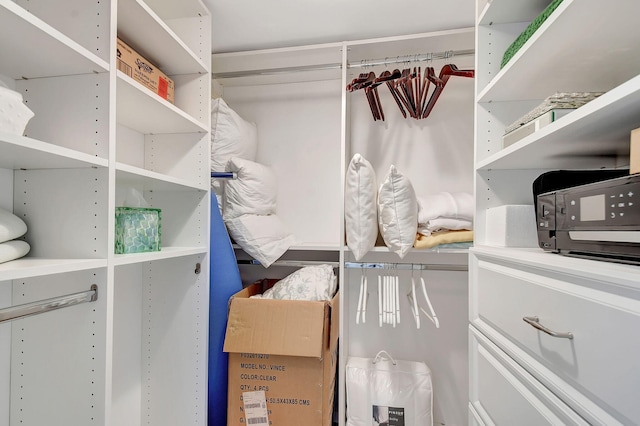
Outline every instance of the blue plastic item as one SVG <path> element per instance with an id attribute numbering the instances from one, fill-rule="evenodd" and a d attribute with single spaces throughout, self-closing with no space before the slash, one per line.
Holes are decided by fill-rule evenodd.
<path id="1" fill-rule="evenodd" d="M 214 426 L 227 425 L 228 363 L 228 354 L 223 352 L 223 346 L 227 322 L 228 302 L 231 296 L 242 289 L 242 283 L 234 251 L 227 231 L 220 213 L 215 193 L 211 193 L 210 255 L 209 355 L 208 370 L 208 426 Z"/>

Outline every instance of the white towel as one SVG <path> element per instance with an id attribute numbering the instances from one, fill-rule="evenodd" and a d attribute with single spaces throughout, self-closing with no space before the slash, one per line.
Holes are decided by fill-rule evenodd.
<path id="1" fill-rule="evenodd" d="M 474 210 L 474 202 L 472 194 L 464 192 L 453 193 L 445 192 L 417 197 L 418 203 L 418 224 L 426 224 L 431 220 L 442 217 L 472 221 Z"/>
<path id="2" fill-rule="evenodd" d="M 468 220 L 460 219 L 446 218 L 442 217 L 440 218 L 436 218 L 427 222 L 426 224 L 419 224 L 418 229 L 418 233 L 423 235 L 428 236 L 435 232 L 443 230 L 473 230 L 473 222 Z"/>
<path id="3" fill-rule="evenodd" d="M 4 243 L 0 243 L 0 263 L 6 262 L 20 258 L 26 255 L 30 250 L 30 246 L 27 242 L 20 240 L 12 240 Z"/>

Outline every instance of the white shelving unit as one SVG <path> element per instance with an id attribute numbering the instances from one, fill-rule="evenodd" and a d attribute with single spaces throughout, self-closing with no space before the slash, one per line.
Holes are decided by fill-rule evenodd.
<path id="1" fill-rule="evenodd" d="M 212 58 L 214 94 L 220 96 L 245 119 L 256 123 L 258 131 L 258 162 L 272 167 L 278 178 L 278 198 L 277 213 L 297 238 L 297 243 L 281 258 L 288 261 L 331 262 L 338 265 L 341 293 L 340 372 L 338 400 L 340 425 L 344 424 L 346 407 L 344 373 L 348 356 L 374 357 L 379 350 L 386 349 L 398 358 L 427 362 L 434 374 L 436 424 L 464 424 L 467 420 L 462 408 L 467 402 L 467 323 L 465 317 L 468 301 L 466 272 L 424 271 L 431 298 L 441 322 L 440 330 L 426 324 L 419 331 L 411 320 L 409 303 L 401 296 L 402 325 L 395 328 L 379 328 L 377 322 L 355 325 L 355 319 L 361 271 L 343 266 L 354 259 L 344 240 L 343 187 L 346 168 L 354 153 L 360 153 L 371 162 L 381 184 L 392 163 L 409 178 L 420 196 L 443 191 L 473 191 L 473 79 L 451 78 L 430 117 L 424 120 L 404 119 L 385 85 L 378 88 L 386 121 L 373 121 L 364 93 L 345 91 L 346 85 L 361 73 L 431 65 L 438 73 L 445 60 L 420 63 L 409 62 L 417 55 L 447 51 L 474 50 L 474 30 L 467 28 L 405 36 L 257 51 L 214 54 Z M 467 265 L 468 249 L 412 250 L 403 260 L 383 246 L 377 246 L 361 262 Z M 288 266 L 261 267 L 241 265 L 242 279 L 247 283 L 263 278 L 282 278 L 296 269 Z M 370 285 L 370 311 L 377 310 L 377 291 L 372 284 L 381 271 L 366 270 Z M 462 69 L 474 68 L 473 54 L 448 59 Z M 410 288 L 411 271 L 397 269 L 403 293 Z M 371 65 L 373 60 L 388 59 L 389 65 Z M 248 256 L 237 247 L 238 260 Z"/>
<path id="2" fill-rule="evenodd" d="M 640 414 L 633 399 L 624 395 L 637 392 L 637 384 L 625 379 L 640 372 L 640 365 L 631 354 L 640 336 L 632 324 L 640 313 L 638 266 L 564 257 L 538 248 L 490 247 L 485 223 L 487 210 L 502 205 L 533 204 L 532 181 L 547 170 L 621 168 L 629 165 L 629 131 L 640 126 L 640 99 L 638 95 L 640 67 L 638 52 L 639 30 L 634 18 L 640 10 L 636 2 L 619 0 L 605 5 L 595 1 L 564 0 L 503 68 L 499 66 L 505 50 L 550 1 L 477 1 L 476 44 L 477 48 L 476 77 L 475 191 L 476 197 L 475 244 L 470 257 L 470 375 L 469 424 L 478 425 L 501 423 L 546 424 L 634 424 L 640 421 Z M 506 127 L 556 92 L 606 92 L 599 97 L 540 130 L 503 149 L 501 140 Z M 521 319 L 526 316 L 537 316 L 540 323 L 556 331 L 572 331 L 573 339 L 554 338 L 536 330 Z M 589 367 L 592 355 L 600 358 L 598 367 Z M 627 373 L 612 372 L 612 367 Z"/>
<path id="3" fill-rule="evenodd" d="M 27 257 L 0 264 L 0 308 L 20 305 L 98 287 L 98 300 L 0 324 L 0 425 L 37 424 L 66 425 L 145 425 L 206 424 L 209 217 L 210 105 L 210 13 L 199 0 L 184 1 L 177 9 L 164 0 L 66 1 L 64 9 L 48 1 L 0 1 L 0 74 L 8 85 L 22 94 L 25 104 L 35 112 L 23 136 L 0 134 L 0 206 L 23 218 L 29 230 L 23 238 L 32 247 Z M 131 188 L 142 192 L 150 206 L 162 209 L 162 248 L 159 252 L 124 255 L 114 255 L 115 211 Z M 115 69 L 116 39 L 118 34 L 175 81 L 175 105 L 163 100 Z"/>

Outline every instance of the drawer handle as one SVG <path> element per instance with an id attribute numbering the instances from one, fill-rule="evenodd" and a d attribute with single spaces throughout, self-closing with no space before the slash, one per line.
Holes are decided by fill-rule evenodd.
<path id="1" fill-rule="evenodd" d="M 544 326 L 539 323 L 539 318 L 536 316 L 532 317 L 523 317 L 523 320 L 535 328 L 545 333 L 554 337 L 562 338 L 573 339 L 573 334 L 570 332 L 557 332 L 550 329 Z"/>

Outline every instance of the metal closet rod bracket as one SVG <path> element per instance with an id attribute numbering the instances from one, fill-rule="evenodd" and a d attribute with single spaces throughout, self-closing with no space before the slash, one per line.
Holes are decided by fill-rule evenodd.
<path id="1" fill-rule="evenodd" d="M 88 291 L 70 294 L 11 307 L 0 309 L 0 323 L 29 316 L 35 315 L 87 302 L 95 302 L 98 298 L 98 286 L 93 284 Z"/>

